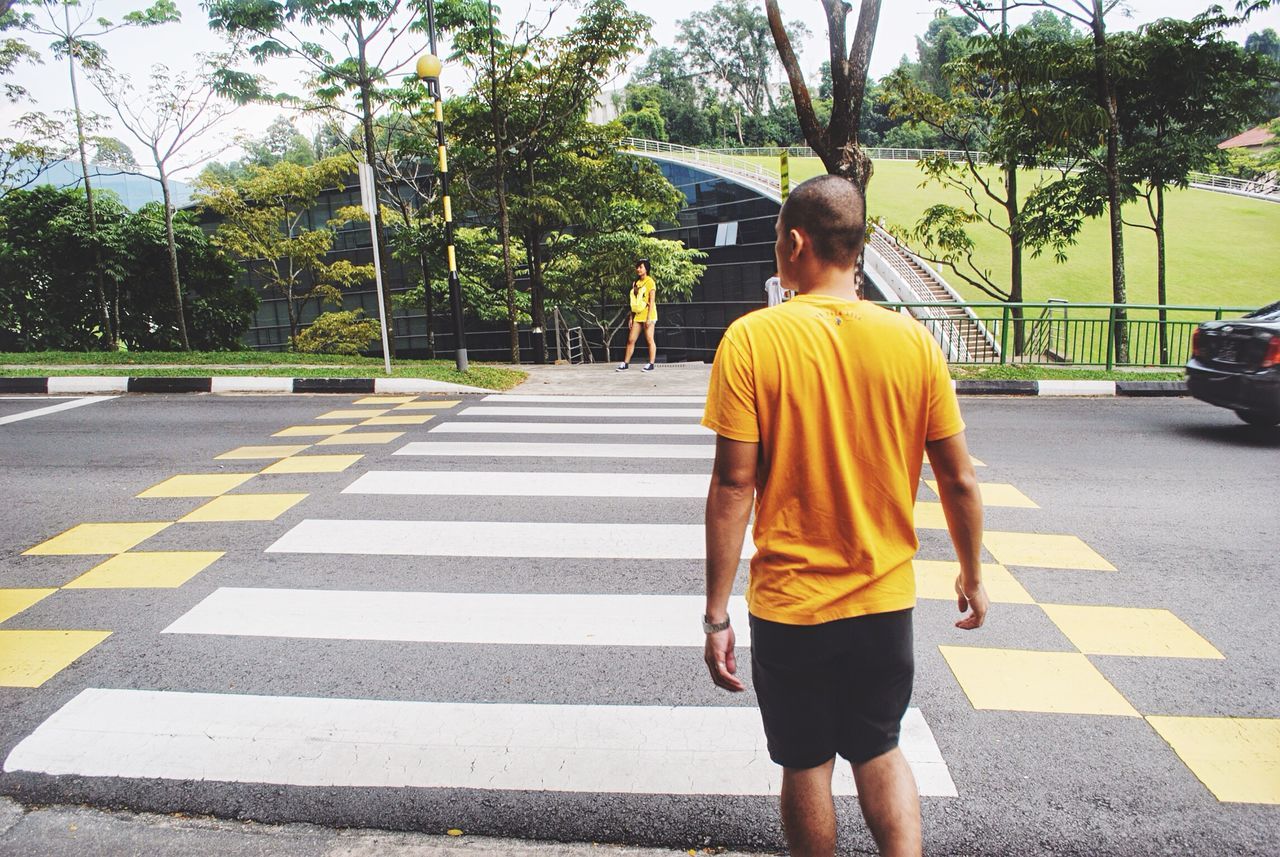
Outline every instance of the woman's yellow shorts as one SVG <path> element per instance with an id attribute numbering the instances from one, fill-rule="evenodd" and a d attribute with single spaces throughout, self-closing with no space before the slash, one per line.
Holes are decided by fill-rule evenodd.
<path id="1" fill-rule="evenodd" d="M 632 321 L 643 323 L 656 322 L 657 318 L 657 312 L 656 308 L 647 310 L 637 313 L 633 313 Z"/>

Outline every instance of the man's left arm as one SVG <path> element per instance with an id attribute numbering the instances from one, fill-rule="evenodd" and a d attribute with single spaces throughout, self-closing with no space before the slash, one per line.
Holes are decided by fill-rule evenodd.
<path id="1" fill-rule="evenodd" d="M 715 460 L 706 506 L 705 520 L 706 540 L 706 622 L 716 624 L 728 621 L 728 604 L 741 559 L 741 551 L 754 500 L 759 449 L 759 443 L 734 440 L 718 435 Z M 736 676 L 735 630 L 730 626 L 706 636 L 704 658 L 714 683 L 721 688 L 735 692 L 745 690 L 745 684 Z"/>

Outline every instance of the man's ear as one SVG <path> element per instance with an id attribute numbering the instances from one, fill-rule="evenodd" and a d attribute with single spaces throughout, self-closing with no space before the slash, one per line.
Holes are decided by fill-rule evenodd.
<path id="1" fill-rule="evenodd" d="M 790 245 L 788 252 L 788 257 L 793 263 L 797 261 L 801 253 L 807 246 L 807 236 L 802 232 L 796 229 L 788 229 L 788 237 Z"/>

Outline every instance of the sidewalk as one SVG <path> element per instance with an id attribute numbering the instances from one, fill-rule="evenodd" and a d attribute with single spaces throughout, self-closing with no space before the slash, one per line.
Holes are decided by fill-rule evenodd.
<path id="1" fill-rule="evenodd" d="M 63 806 L 28 809 L 7 798 L 0 798 L 0 857 L 119 857 L 123 855 L 179 855 L 233 857 L 488 857 L 495 854 L 505 857 L 682 857 L 687 851 L 590 844 L 578 844 L 349 829 L 337 830 L 304 824 L 273 825 L 212 819 L 109 811 Z M 736 857 L 734 852 L 716 851 L 717 857 Z"/>
<path id="2" fill-rule="evenodd" d="M 520 365 L 520 369 L 528 373 L 529 378 L 508 392 L 520 394 L 624 396 L 629 395 L 682 395 L 705 396 L 710 376 L 711 364 L 698 362 L 682 363 L 658 363 L 652 372 L 643 372 L 638 362 L 622 373 L 615 370 L 617 363 L 573 365 Z"/>

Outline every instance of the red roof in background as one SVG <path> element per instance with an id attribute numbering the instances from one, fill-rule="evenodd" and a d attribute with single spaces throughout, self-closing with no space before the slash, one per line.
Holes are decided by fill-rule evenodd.
<path id="1" fill-rule="evenodd" d="M 1270 132 L 1266 126 L 1258 126 L 1218 144 L 1218 149 L 1225 149 L 1266 145 L 1276 140 L 1275 135 Z"/>

